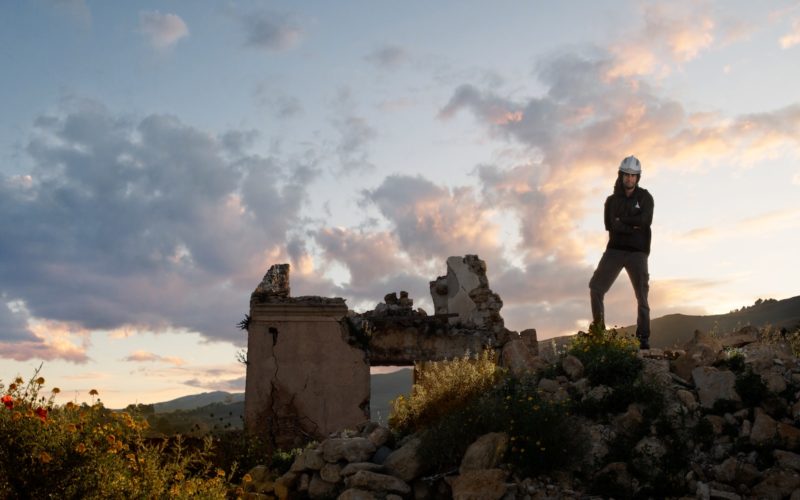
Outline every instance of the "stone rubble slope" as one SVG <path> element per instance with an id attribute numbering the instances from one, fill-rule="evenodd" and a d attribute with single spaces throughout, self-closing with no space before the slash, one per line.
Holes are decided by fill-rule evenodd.
<path id="1" fill-rule="evenodd" d="M 646 380 L 658 383 L 665 393 L 665 414 L 675 431 L 684 437 L 690 459 L 680 465 L 680 485 L 669 485 L 684 491 L 682 498 L 721 499 L 766 498 L 800 500 L 800 365 L 789 344 L 779 339 L 764 340 L 764 332 L 748 327 L 720 339 L 699 332 L 681 351 L 641 350 Z M 588 453 L 578 459 L 580 471 L 561 471 L 545 476 L 530 478 L 517 476 L 503 460 L 509 445 L 509 435 L 496 432 L 479 437 L 467 450 L 458 469 L 437 475 L 425 470 L 417 455 L 421 439 L 412 435 L 396 443 L 390 430 L 370 421 L 353 430 L 339 432 L 301 453 L 286 474 L 274 479 L 263 465 L 250 471 L 253 480 L 244 484 L 247 498 L 337 498 L 341 500 L 450 498 L 461 499 L 526 499 L 603 498 L 590 489 L 597 484 L 611 485 L 619 498 L 635 497 L 645 491 L 658 490 L 658 484 L 647 484 L 647 471 L 658 471 L 669 458 L 669 445 L 662 429 L 652 427 L 633 447 L 628 463 L 609 460 L 613 439 L 631 432 L 644 421 L 642 405 L 632 404 L 624 412 L 596 421 L 585 418 L 584 425 L 591 438 Z M 560 375 L 539 380 L 539 388 L 555 400 L 572 397 L 604 399 L 612 389 L 589 384 L 579 359 L 564 355 L 557 360 Z M 725 362 L 733 351 L 744 357 L 744 371 L 757 376 L 767 391 L 759 404 L 750 406 L 736 389 L 737 376 Z M 543 370 L 551 366 L 540 358 L 527 360 L 529 370 Z"/>

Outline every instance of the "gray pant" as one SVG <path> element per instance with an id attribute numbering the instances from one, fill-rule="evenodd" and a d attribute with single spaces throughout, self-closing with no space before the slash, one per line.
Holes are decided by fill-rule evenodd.
<path id="1" fill-rule="evenodd" d="M 633 252 L 610 249 L 606 249 L 589 283 L 592 314 L 595 324 L 604 324 L 604 297 L 624 267 L 633 286 L 637 302 L 637 337 L 644 342 L 648 341 L 650 334 L 650 310 L 648 302 L 649 283 L 648 256 L 645 252 Z"/>

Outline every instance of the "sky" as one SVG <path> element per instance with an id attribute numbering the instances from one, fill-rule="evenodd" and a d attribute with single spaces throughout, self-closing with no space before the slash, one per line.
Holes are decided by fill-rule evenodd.
<path id="1" fill-rule="evenodd" d="M 247 336 L 235 326 L 249 310 L 249 297 L 271 264 L 290 262 L 292 295 L 343 296 L 353 311 L 371 310 L 388 292 L 408 291 L 416 306 L 432 312 L 428 282 L 445 273 L 447 256 L 477 254 L 487 263 L 490 287 L 503 298 L 506 326 L 513 330 L 536 328 L 540 340 L 587 329 L 590 317 L 588 282 L 607 242 L 601 214 L 622 157 L 634 154 L 643 162 L 641 185 L 655 197 L 652 250 L 649 261 L 651 314 L 718 314 L 764 299 L 800 295 L 800 93 L 800 1 L 552 1 L 326 2 L 173 0 L 124 2 L 81 0 L 13 0 L 0 5 L 0 382 L 32 375 L 36 367 L 65 400 L 86 401 L 94 388 L 108 407 L 154 402 L 211 390 L 243 391 L 245 368 L 236 358 Z M 635 299 L 624 273 L 606 297 L 607 324 L 635 324 Z"/>

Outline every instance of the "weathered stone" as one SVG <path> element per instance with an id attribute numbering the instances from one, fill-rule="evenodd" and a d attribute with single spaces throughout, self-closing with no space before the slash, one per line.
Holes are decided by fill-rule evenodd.
<path id="1" fill-rule="evenodd" d="M 589 391 L 583 398 L 584 400 L 597 401 L 602 401 L 613 393 L 613 389 L 607 386 L 602 385 L 598 385 L 589 390 Z"/>
<path id="2" fill-rule="evenodd" d="M 371 462 L 382 465 L 388 457 L 393 451 L 392 449 L 386 446 L 382 446 L 377 449 L 375 453 L 371 459 Z"/>
<path id="3" fill-rule="evenodd" d="M 251 480 L 249 482 L 243 483 L 243 488 L 245 492 L 263 494 L 272 493 L 274 489 L 274 483 L 272 474 L 268 467 L 261 465 L 249 469 L 248 474 Z"/>
<path id="4" fill-rule="evenodd" d="M 691 392 L 687 390 L 683 389 L 679 389 L 676 391 L 676 395 L 681 402 L 688 410 L 693 411 L 697 409 L 698 405 L 695 395 Z"/>
<path id="5" fill-rule="evenodd" d="M 530 329 L 525 329 L 519 332 L 519 336 L 521 340 L 526 343 L 529 347 L 530 352 L 535 356 L 539 355 L 537 332 L 534 328 L 528 328 Z"/>
<path id="6" fill-rule="evenodd" d="M 694 369 L 701 366 L 708 366 L 714 363 L 717 359 L 722 347 L 721 343 L 709 335 L 699 331 L 695 331 L 694 338 L 686 344 L 685 349 L 686 352 L 671 363 L 672 371 L 684 379 L 688 380 L 691 376 Z"/>
<path id="7" fill-rule="evenodd" d="M 765 473 L 765 479 L 752 488 L 752 494 L 759 498 L 785 498 L 792 494 L 796 489 L 800 488 L 800 475 L 796 472 L 777 469 L 771 469 Z"/>
<path id="8" fill-rule="evenodd" d="M 387 443 L 391 438 L 391 432 L 387 427 L 380 426 L 370 432 L 368 438 L 373 444 L 377 448 L 379 448 Z"/>
<path id="9" fill-rule="evenodd" d="M 290 470 L 294 472 L 300 472 L 306 470 L 320 470 L 325 464 L 321 450 L 317 448 L 310 448 L 305 450 L 296 458 L 291 467 Z"/>
<path id="10" fill-rule="evenodd" d="M 320 476 L 324 481 L 332 483 L 336 483 L 341 480 L 341 476 L 342 466 L 338 464 L 331 463 L 323 465 L 319 472 Z"/>
<path id="11" fill-rule="evenodd" d="M 723 348 L 740 348 L 746 345 L 756 342 L 758 339 L 758 329 L 753 326 L 748 325 L 735 332 L 724 335 L 720 338 L 721 344 Z"/>
<path id="12" fill-rule="evenodd" d="M 717 489 L 713 488 L 709 488 L 709 498 L 712 500 L 740 500 L 743 498 L 739 494 L 732 492 Z"/>
<path id="13" fill-rule="evenodd" d="M 260 283 L 256 288 L 254 294 L 261 294 L 278 297 L 290 297 L 290 264 L 277 264 L 271 266 Z"/>
<path id="14" fill-rule="evenodd" d="M 756 417 L 750 433 L 750 442 L 756 445 L 766 445 L 771 443 L 776 438 L 777 432 L 777 422 L 762 410 L 758 407 L 756 410 Z"/>
<path id="15" fill-rule="evenodd" d="M 567 375 L 571 380 L 575 381 L 583 377 L 584 371 L 584 367 L 582 362 L 576 357 L 571 355 L 566 355 L 562 362 L 562 367 Z"/>
<path id="16" fill-rule="evenodd" d="M 342 477 L 346 477 L 352 475 L 361 470 L 365 470 L 373 472 L 381 472 L 384 468 L 383 466 L 375 463 L 369 462 L 358 462 L 356 463 L 351 463 L 347 465 L 342 469 L 340 473 Z"/>
<path id="17" fill-rule="evenodd" d="M 472 470 L 491 469 L 496 467 L 502 460 L 506 452 L 509 441 L 509 436 L 505 433 L 490 433 L 482 436 L 469 446 L 462 460 L 459 471 L 462 474 L 467 471 Z"/>
<path id="18" fill-rule="evenodd" d="M 707 366 L 701 366 L 692 370 L 691 375 L 697 389 L 701 406 L 705 408 L 712 408 L 717 401 L 724 400 L 740 401 L 741 400 L 738 394 L 735 390 L 735 376 L 730 370 L 718 370 L 715 368 Z"/>
<path id="19" fill-rule="evenodd" d="M 345 485 L 349 488 L 355 488 L 364 489 L 377 492 L 394 492 L 402 494 L 409 494 L 411 490 L 410 486 L 405 482 L 394 476 L 362 470 L 345 479 Z"/>
<path id="20" fill-rule="evenodd" d="M 555 393 L 561 388 L 559 383 L 555 380 L 546 378 L 542 378 L 538 384 L 538 388 L 546 392 Z"/>
<path id="21" fill-rule="evenodd" d="M 340 460 L 344 460 L 348 462 L 363 462 L 368 460 L 376 450 L 375 445 L 367 438 L 356 437 L 354 438 L 331 438 L 324 441 L 321 445 L 324 460 L 330 463 L 334 463 Z"/>
<path id="22" fill-rule="evenodd" d="M 777 394 L 783 392 L 787 387 L 782 371 L 779 369 L 773 369 L 761 374 L 762 381 L 763 381 L 769 391 Z"/>
<path id="23" fill-rule="evenodd" d="M 336 489 L 336 484 L 323 480 L 318 473 L 315 473 L 310 482 L 308 490 L 308 494 L 310 498 L 315 499 L 329 498 L 333 494 Z"/>
<path id="24" fill-rule="evenodd" d="M 311 479 L 311 475 L 308 473 L 301 474 L 295 487 L 296 487 L 297 491 L 302 492 L 307 492 L 310 486 Z"/>
<path id="25" fill-rule="evenodd" d="M 420 475 L 423 470 L 423 466 L 418 456 L 418 450 L 421 444 L 420 438 L 413 438 L 396 450 L 384 461 L 383 466 L 393 475 L 408 483 Z"/>
<path id="26" fill-rule="evenodd" d="M 794 426 L 781 422 L 777 422 L 777 430 L 780 441 L 786 449 L 797 451 L 800 447 L 800 429 L 798 429 Z"/>
<path id="27" fill-rule="evenodd" d="M 501 356 L 502 362 L 502 366 L 506 368 L 513 374 L 517 376 L 521 376 L 525 374 L 533 371 L 535 364 L 534 362 L 535 356 L 531 351 L 527 343 L 520 339 L 514 339 L 504 344 Z"/>
<path id="28" fill-rule="evenodd" d="M 782 467 L 800 472 L 800 455 L 798 454 L 783 450 L 774 450 L 773 455 L 777 463 Z"/>
<path id="29" fill-rule="evenodd" d="M 762 475 L 754 465 L 739 460 L 735 457 L 729 457 L 719 465 L 714 467 L 714 474 L 717 480 L 721 482 L 733 485 L 744 485 L 751 486 L 756 482 L 761 479 Z"/>
<path id="30" fill-rule="evenodd" d="M 588 438 L 589 448 L 585 456 L 588 467 L 593 467 L 601 464 L 609 452 L 609 444 L 616 439 L 617 435 L 610 427 L 599 424 L 588 425 L 589 440 Z"/>
<path id="31" fill-rule="evenodd" d="M 344 491 L 337 497 L 337 500 L 377 500 L 376 496 L 371 492 L 355 488 L 351 488 Z"/>
<path id="32" fill-rule="evenodd" d="M 743 437 L 748 437 L 748 439 L 751 434 L 752 430 L 752 423 L 748 420 L 746 419 L 742 421 L 742 422 L 739 433 L 739 436 L 745 438 Z"/>
<path id="33" fill-rule="evenodd" d="M 500 500 L 506 493 L 507 489 L 506 482 L 507 472 L 499 469 L 488 469 L 484 470 L 471 470 L 457 476 L 451 476 L 444 478 L 452 489 L 452 496 L 453 500 Z"/>
<path id="34" fill-rule="evenodd" d="M 711 425 L 712 431 L 715 435 L 721 435 L 725 426 L 725 422 L 724 418 L 717 415 L 705 415 L 703 418 Z"/>

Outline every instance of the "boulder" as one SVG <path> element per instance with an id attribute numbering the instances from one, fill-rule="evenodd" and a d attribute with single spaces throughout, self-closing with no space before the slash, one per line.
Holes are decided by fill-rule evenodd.
<path id="1" fill-rule="evenodd" d="M 336 483 L 341 480 L 341 476 L 342 466 L 337 463 L 328 463 L 330 464 L 325 464 L 319 472 L 320 476 L 324 481 L 332 483 Z"/>
<path id="2" fill-rule="evenodd" d="M 446 477 L 445 479 L 452 489 L 452 496 L 453 500 L 498 500 L 504 497 L 507 491 L 507 487 L 506 482 L 507 472 L 499 469 L 486 469 L 484 470 L 471 470 L 457 476 Z"/>
<path id="3" fill-rule="evenodd" d="M 326 464 L 321 450 L 317 448 L 312 449 L 306 449 L 295 459 L 290 469 L 292 472 L 300 472 L 306 470 L 319 470 Z"/>
<path id="4" fill-rule="evenodd" d="M 376 446 L 368 439 L 363 437 L 354 437 L 352 438 L 330 438 L 324 441 L 321 446 L 324 460 L 330 463 L 334 463 L 340 460 L 344 460 L 348 462 L 360 462 L 367 461 L 373 454 L 376 450 Z"/>
<path id="5" fill-rule="evenodd" d="M 383 465 L 387 471 L 406 482 L 410 482 L 421 474 L 423 470 L 423 466 L 418 456 L 418 450 L 422 441 L 418 438 L 413 438 L 389 455 L 384 462 Z"/>
<path id="6" fill-rule="evenodd" d="M 723 400 L 742 401 L 735 389 L 735 375 L 730 370 L 721 370 L 708 366 L 700 366 L 692 370 L 691 375 L 698 392 L 700 403 L 703 408 L 712 408 L 717 401 Z"/>
<path id="7" fill-rule="evenodd" d="M 509 441 L 509 436 L 505 433 L 490 433 L 482 436 L 469 446 L 462 460 L 459 471 L 462 474 L 467 471 L 472 470 L 491 469 L 496 467 L 502 460 L 506 452 Z"/>
<path id="8" fill-rule="evenodd" d="M 582 377 L 584 373 L 584 366 L 582 362 L 576 357 L 572 355 L 566 355 L 562 361 L 562 368 L 567 375 L 571 380 L 576 381 Z"/>
<path id="9" fill-rule="evenodd" d="M 755 445 L 760 446 L 771 444 L 776 437 L 777 433 L 777 422 L 762 410 L 758 407 L 756 410 L 756 417 L 750 433 L 750 442 Z"/>
<path id="10" fill-rule="evenodd" d="M 354 474 L 361 470 L 365 470 L 373 472 L 378 472 L 383 470 L 385 468 L 383 466 L 375 463 L 369 462 L 359 462 L 353 463 L 347 465 L 341 470 L 340 474 L 343 478 Z"/>
<path id="11" fill-rule="evenodd" d="M 319 473 L 315 473 L 310 482 L 308 489 L 308 496 L 312 499 L 322 499 L 331 497 L 336 489 L 336 483 L 329 482 L 324 480 L 320 477 Z"/>
<path id="12" fill-rule="evenodd" d="M 778 422 L 777 429 L 778 436 L 783 446 L 787 449 L 796 451 L 800 449 L 800 429 L 792 425 L 781 422 Z"/>
<path id="13" fill-rule="evenodd" d="M 350 488 L 341 493 L 337 498 L 337 500 L 377 500 L 377 498 L 372 492 L 359 489 L 355 488 Z"/>
<path id="14" fill-rule="evenodd" d="M 751 493 L 757 498 L 786 498 L 793 494 L 800 486 L 800 476 L 797 472 L 778 469 L 771 469 L 765 473 L 765 477 L 762 481 L 752 488 Z"/>
<path id="15" fill-rule="evenodd" d="M 773 455 L 778 465 L 786 469 L 791 469 L 800 472 L 800 456 L 796 453 L 789 452 L 784 450 L 774 450 Z"/>
<path id="16" fill-rule="evenodd" d="M 520 339 L 513 339 L 504 344 L 501 356 L 502 362 L 502 366 L 506 368 L 513 374 L 517 376 L 522 376 L 535 370 L 535 353 L 531 351 L 528 344 L 524 341 Z"/>
<path id="17" fill-rule="evenodd" d="M 682 378 L 688 380 L 691 376 L 693 370 L 698 367 L 711 365 L 717 360 L 722 347 L 721 342 L 710 335 L 697 330 L 694 334 L 694 338 L 686 344 L 684 353 L 671 363 L 671 370 Z"/>
<path id="18" fill-rule="evenodd" d="M 354 488 L 378 492 L 392 492 L 406 495 L 411 492 L 411 488 L 407 483 L 400 479 L 390 475 L 382 474 L 365 470 L 361 470 L 345 479 L 345 485 L 349 488 Z"/>

